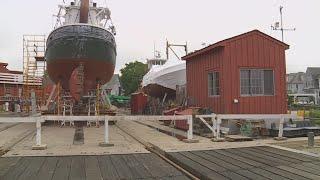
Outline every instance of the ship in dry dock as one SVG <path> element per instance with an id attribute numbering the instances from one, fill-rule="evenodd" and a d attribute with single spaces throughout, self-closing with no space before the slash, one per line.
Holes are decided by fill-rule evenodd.
<path id="1" fill-rule="evenodd" d="M 74 1 L 67 5 L 60 5 L 55 29 L 49 34 L 47 41 L 47 47 L 45 55 L 45 58 L 47 62 L 47 70 L 50 78 L 57 84 L 61 84 L 62 88 L 67 91 L 70 91 L 70 95 L 77 101 L 80 101 L 83 96 L 87 95 L 89 91 L 96 88 L 98 84 L 102 85 L 108 82 L 112 77 L 114 72 L 116 61 L 116 44 L 114 35 L 116 34 L 111 18 L 111 11 L 105 7 L 98 7 L 97 3 L 92 2 L 88 0 L 82 0 L 80 1 Z"/>

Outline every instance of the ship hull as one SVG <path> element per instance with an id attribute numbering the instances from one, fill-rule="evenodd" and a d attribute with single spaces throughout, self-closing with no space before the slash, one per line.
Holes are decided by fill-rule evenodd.
<path id="1" fill-rule="evenodd" d="M 63 26 L 53 31 L 49 36 L 47 42 L 47 47 L 45 56 L 47 63 L 47 69 L 49 76 L 56 84 L 60 83 L 65 90 L 70 90 L 71 95 L 78 101 L 82 95 L 86 95 L 89 91 L 96 88 L 97 84 L 105 84 L 112 78 L 114 71 L 116 60 L 116 45 L 114 37 L 110 32 L 102 28 L 85 24 L 73 25 Z M 82 76 L 79 80 L 79 66 L 82 66 Z"/>
<path id="2" fill-rule="evenodd" d="M 186 83 L 186 67 L 185 62 L 177 60 L 168 60 L 165 64 L 159 67 L 155 67 L 155 69 L 152 69 L 144 76 L 142 84 L 143 88 L 142 89 L 144 92 L 150 96 L 158 98 L 162 98 L 167 95 L 167 98 L 174 99 L 176 95 L 176 90 L 177 86 L 185 85 Z"/>

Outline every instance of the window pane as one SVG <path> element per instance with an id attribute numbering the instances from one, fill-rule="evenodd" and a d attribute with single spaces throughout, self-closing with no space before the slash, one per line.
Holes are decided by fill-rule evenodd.
<path id="1" fill-rule="evenodd" d="M 209 73 L 208 76 L 208 95 L 211 96 L 212 92 L 212 88 L 213 84 L 212 79 L 213 74 L 211 73 Z"/>
<path id="2" fill-rule="evenodd" d="M 273 70 L 264 70 L 264 94 L 267 95 L 274 95 L 274 83 Z"/>
<path id="3" fill-rule="evenodd" d="M 208 95 L 210 96 L 219 95 L 219 73 L 217 72 L 213 72 L 215 73 L 208 73 Z"/>
<path id="4" fill-rule="evenodd" d="M 263 93 L 263 70 L 250 70 L 250 89 L 251 95 L 262 95 Z"/>
<path id="5" fill-rule="evenodd" d="M 213 91 L 212 95 L 219 95 L 219 89 L 218 91 L 219 87 L 219 73 L 218 72 L 214 72 L 213 75 L 213 88 L 212 86 Z"/>
<path id="6" fill-rule="evenodd" d="M 250 71 L 248 70 L 240 70 L 240 81 L 241 91 L 241 95 L 249 95 L 250 93 Z"/>

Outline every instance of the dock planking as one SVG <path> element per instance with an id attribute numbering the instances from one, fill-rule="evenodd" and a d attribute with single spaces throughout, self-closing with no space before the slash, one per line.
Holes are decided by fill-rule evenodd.
<path id="1" fill-rule="evenodd" d="M 149 153 L 142 154 L 131 154 L 115 155 L 89 156 L 61 156 L 57 157 L 53 156 L 43 157 L 20 157 L 0 158 L 0 180 L 34 180 L 38 179 L 44 180 L 48 179 L 53 180 L 98 180 L 105 179 L 109 180 L 130 179 L 178 179 L 185 180 L 189 179 L 177 169 L 156 155 Z"/>
<path id="2" fill-rule="evenodd" d="M 167 152 L 167 157 L 194 175 L 201 179 L 253 179 L 257 180 L 280 179 L 298 179 L 302 180 L 307 179 L 320 179 L 319 172 L 320 166 L 320 158 L 266 146 L 259 146 L 257 147 L 252 147 L 236 148 L 213 150 L 188 151 L 184 152 Z"/>

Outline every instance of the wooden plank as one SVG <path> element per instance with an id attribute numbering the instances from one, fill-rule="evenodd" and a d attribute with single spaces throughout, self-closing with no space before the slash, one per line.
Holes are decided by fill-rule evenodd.
<path id="1" fill-rule="evenodd" d="M 261 180 L 268 180 L 270 179 L 263 176 L 256 174 L 248 170 L 243 169 L 241 170 L 236 171 L 236 173 L 248 178 L 248 179 Z"/>
<path id="2" fill-rule="evenodd" d="M 47 157 L 46 156 L 45 161 L 42 166 L 39 170 L 39 171 L 36 178 L 35 179 L 41 180 L 48 179 L 52 179 L 54 173 L 58 162 L 58 158 L 56 157 Z"/>
<path id="3" fill-rule="evenodd" d="M 312 174 L 313 173 L 309 173 L 305 171 L 298 169 L 287 166 L 278 166 L 276 167 L 289 172 L 295 174 L 302 176 L 306 178 L 313 179 L 320 179 L 320 176 Z"/>
<path id="4" fill-rule="evenodd" d="M 70 171 L 69 178 L 69 180 L 84 180 L 86 179 L 85 168 L 85 164 L 84 157 L 82 156 L 73 156 L 72 159 Z"/>
<path id="5" fill-rule="evenodd" d="M 288 180 L 290 179 L 283 176 L 276 174 L 272 172 L 270 172 L 262 168 L 252 168 L 248 170 L 250 171 L 261 176 L 263 176 L 267 178 L 276 179 Z"/>
<path id="6" fill-rule="evenodd" d="M 147 168 L 150 174 L 152 174 L 153 177 L 164 177 L 168 176 L 170 177 L 175 176 L 179 176 L 183 175 L 183 174 L 171 165 L 163 160 L 161 158 L 154 154 L 150 153 L 146 154 L 136 154 L 135 157 L 143 164 L 145 168 Z"/>
<path id="7" fill-rule="evenodd" d="M 205 153 L 209 154 L 214 157 L 224 161 L 228 163 L 232 164 L 237 167 L 240 167 L 241 169 L 245 169 L 252 168 L 253 166 L 243 162 L 235 160 L 236 159 L 230 158 L 227 156 L 225 156 L 215 152 L 216 151 L 205 151 Z M 235 168 L 237 169 L 239 168 Z"/>
<path id="8" fill-rule="evenodd" d="M 71 167 L 72 157 L 58 157 L 58 160 L 56 168 L 53 175 L 52 180 L 68 180 L 69 178 L 70 171 Z"/>
<path id="9" fill-rule="evenodd" d="M 14 166 L 20 161 L 21 157 L 8 157 L 4 158 L 0 158 L 0 178 L 1 180 L 3 176 L 8 172 L 10 168 Z"/>
<path id="10" fill-rule="evenodd" d="M 122 157 L 125 162 L 129 167 L 131 171 L 134 175 L 133 177 L 136 178 L 151 178 L 152 176 L 142 164 L 131 154 L 129 155 L 122 155 Z"/>
<path id="11" fill-rule="evenodd" d="M 320 172 L 320 166 L 316 164 L 310 163 L 302 163 L 302 165 L 312 168 L 316 170 L 319 170 Z"/>
<path id="12" fill-rule="evenodd" d="M 197 151 L 199 152 L 194 152 L 195 155 L 196 153 L 196 155 L 208 160 L 209 161 L 215 163 L 219 166 L 225 169 L 222 171 L 231 170 L 237 170 L 242 168 L 239 167 L 234 165 L 224 161 L 224 160 L 219 159 L 214 157 L 215 156 L 211 156 L 210 151 Z"/>
<path id="13" fill-rule="evenodd" d="M 202 165 L 203 166 L 205 166 L 210 169 L 216 172 L 228 171 L 226 170 L 228 169 L 224 167 L 219 164 L 217 163 L 219 162 L 210 161 L 211 156 L 200 151 L 195 151 L 191 152 L 181 152 L 180 154 L 184 155 L 185 156 Z"/>
<path id="14" fill-rule="evenodd" d="M 231 158 L 240 162 L 246 163 L 254 167 L 258 167 L 267 166 L 264 164 L 259 162 L 246 158 L 230 153 L 224 150 L 212 150 L 218 154 L 224 155 L 225 156 Z"/>
<path id="15" fill-rule="evenodd" d="M 22 157 L 24 158 L 21 158 L 18 162 L 16 166 L 11 167 L 8 171 L 4 176 L 3 179 L 18 179 L 20 176 L 25 170 L 28 166 L 31 159 L 26 157 Z"/>
<path id="16" fill-rule="evenodd" d="M 249 154 L 249 155 L 257 157 L 266 160 L 264 161 L 268 161 L 273 162 L 278 164 L 276 165 L 286 165 L 291 163 L 291 162 L 279 159 L 269 156 L 261 154 L 255 152 L 250 150 L 250 149 L 239 148 L 238 151 L 242 151 L 241 152 Z"/>
<path id="17" fill-rule="evenodd" d="M 120 178 L 121 179 L 129 179 L 135 175 L 131 172 L 131 171 L 129 167 L 126 163 L 122 158 L 121 155 L 110 155 L 110 158 L 116 170 L 117 171 Z"/>
<path id="18" fill-rule="evenodd" d="M 120 179 L 118 174 L 110 158 L 110 155 L 106 156 L 100 156 L 98 157 L 98 161 L 102 177 L 105 179 L 111 180 Z"/>
<path id="19" fill-rule="evenodd" d="M 228 178 L 211 170 L 204 166 L 186 157 L 179 153 L 167 153 L 168 157 L 172 160 L 177 164 L 181 166 L 188 171 L 197 177 L 201 179 L 228 179 Z"/>
<path id="20" fill-rule="evenodd" d="M 283 176 L 290 179 L 295 180 L 306 180 L 309 179 L 302 176 L 295 174 L 292 173 L 278 168 L 276 167 L 264 167 L 263 169 L 272 173 L 277 174 L 281 176 Z"/>
<path id="21" fill-rule="evenodd" d="M 85 165 L 85 171 L 86 179 L 89 180 L 101 180 L 102 178 L 101 172 L 99 167 L 99 163 L 97 158 L 100 158 L 96 156 L 86 156 L 84 157 Z"/>
<path id="22" fill-rule="evenodd" d="M 320 175 L 320 171 L 311 167 L 301 164 L 293 164 L 289 165 L 290 167 L 304 171 L 308 172 L 312 174 L 320 176 L 318 175 Z"/>
<path id="23" fill-rule="evenodd" d="M 25 158 L 21 158 L 16 165 L 17 166 L 12 166 L 3 177 L 4 180 L 10 179 L 15 180 L 19 178 L 21 174 L 25 171 L 30 162 L 31 159 L 27 157 L 23 157 Z"/>
<path id="24" fill-rule="evenodd" d="M 230 179 L 239 180 L 246 180 L 249 179 L 245 177 L 240 175 L 241 174 L 238 174 L 232 171 L 223 171 L 225 172 L 221 172 L 221 174 Z"/>
<path id="25" fill-rule="evenodd" d="M 293 163 L 301 163 L 304 161 L 299 160 L 284 156 L 269 152 L 268 152 L 261 150 L 256 149 L 249 147 L 251 148 L 244 148 L 242 149 L 247 149 L 253 152 L 254 152 L 268 156 L 282 160 L 287 161 Z"/>
<path id="26" fill-rule="evenodd" d="M 258 162 L 260 163 L 265 165 L 263 166 L 275 166 L 279 164 L 274 162 L 268 161 L 267 161 L 258 157 L 250 155 L 250 154 L 245 153 L 241 152 L 236 149 L 225 149 L 226 152 L 237 155 L 238 156 L 242 157 L 246 159 L 250 159 L 254 161 Z"/>
<path id="27" fill-rule="evenodd" d="M 162 177 L 161 180 L 191 180 L 187 177 L 182 175 L 180 176 L 176 176 L 170 177 L 172 176 L 166 177 Z M 154 180 L 153 178 L 152 180 Z"/>
<path id="28" fill-rule="evenodd" d="M 259 147 L 255 147 L 253 148 L 257 149 L 273 153 L 277 154 L 291 158 L 301 160 L 299 161 L 304 161 L 306 162 L 314 160 L 320 160 L 319 158 L 314 157 L 298 153 L 293 152 L 280 149 L 266 146 L 257 146 Z"/>
<path id="29" fill-rule="evenodd" d="M 252 141 L 253 139 L 254 138 L 250 137 L 239 135 L 228 135 L 225 137 L 226 141 L 232 142 L 239 141 Z"/>
<path id="30" fill-rule="evenodd" d="M 18 179 L 19 180 L 24 180 L 35 179 L 37 176 L 38 172 L 42 166 L 45 160 L 45 157 L 30 157 L 28 165 L 25 170 L 20 176 Z"/>

